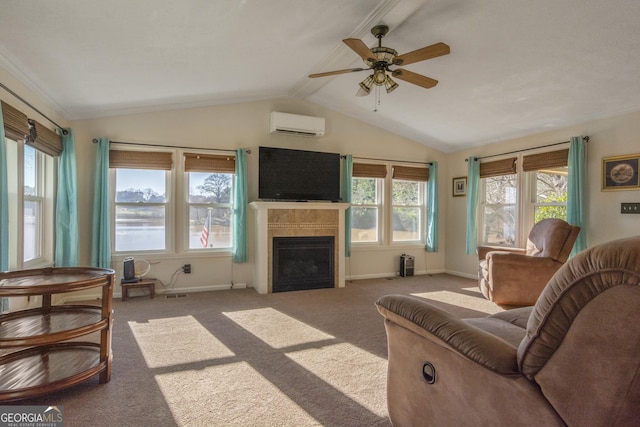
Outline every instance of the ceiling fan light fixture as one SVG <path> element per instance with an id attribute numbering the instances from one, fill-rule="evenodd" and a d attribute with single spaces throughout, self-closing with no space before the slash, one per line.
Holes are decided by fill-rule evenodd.
<path id="1" fill-rule="evenodd" d="M 364 90 L 361 86 L 356 93 L 356 96 L 359 97 L 363 97 L 368 96 L 370 92 L 365 89 Z"/>
<path id="2" fill-rule="evenodd" d="M 359 83 L 360 88 L 367 94 L 369 93 L 374 82 L 373 77 L 373 75 L 369 75 L 366 79 Z"/>
<path id="3" fill-rule="evenodd" d="M 385 83 L 386 92 L 389 93 L 390 93 L 396 89 L 399 85 L 394 81 L 392 80 L 390 76 L 387 76 Z"/>
<path id="4" fill-rule="evenodd" d="M 383 70 L 376 70 L 373 75 L 373 83 L 379 86 L 384 85 L 387 79 L 387 77 L 386 72 Z"/>

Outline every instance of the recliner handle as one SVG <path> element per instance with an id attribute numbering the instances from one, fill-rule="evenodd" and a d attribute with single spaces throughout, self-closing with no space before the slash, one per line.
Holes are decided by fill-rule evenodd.
<path id="1" fill-rule="evenodd" d="M 422 370 L 422 373 L 424 378 L 427 382 L 429 384 L 434 384 L 436 381 L 436 371 L 434 365 L 429 362 L 424 362 Z"/>

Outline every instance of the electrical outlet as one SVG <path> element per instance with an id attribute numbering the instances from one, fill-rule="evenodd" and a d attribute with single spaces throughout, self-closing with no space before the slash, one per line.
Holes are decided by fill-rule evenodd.
<path id="1" fill-rule="evenodd" d="M 190 274 L 191 272 L 191 264 L 185 264 L 183 267 L 183 272 L 186 274 Z"/>
<path id="2" fill-rule="evenodd" d="M 621 203 L 621 213 L 624 214 L 640 214 L 640 203 Z"/>

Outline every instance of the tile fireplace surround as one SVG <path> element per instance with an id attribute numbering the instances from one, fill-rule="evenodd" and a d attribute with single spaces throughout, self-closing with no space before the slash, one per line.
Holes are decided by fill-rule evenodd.
<path id="1" fill-rule="evenodd" d="M 309 202 L 264 202 L 258 201 L 250 203 L 251 208 L 255 210 L 256 235 L 255 244 L 255 252 L 256 264 L 254 282 L 254 287 L 258 293 L 264 294 L 272 292 L 272 250 L 274 237 L 334 236 L 335 240 L 334 260 L 335 270 L 335 287 L 345 287 L 345 252 L 344 248 L 345 230 L 345 210 L 349 207 L 349 203 Z"/>

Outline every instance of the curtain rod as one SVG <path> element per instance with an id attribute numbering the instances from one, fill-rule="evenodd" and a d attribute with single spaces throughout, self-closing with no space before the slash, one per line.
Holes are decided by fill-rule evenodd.
<path id="1" fill-rule="evenodd" d="M 68 135 L 68 131 L 47 116 L 27 101 L 16 93 L 0 82 L 0 86 L 19 100 L 28 106 L 54 125 L 61 130 L 64 135 Z"/>
<path id="2" fill-rule="evenodd" d="M 409 163 L 416 164 L 429 165 L 429 166 L 433 164 L 433 162 L 427 162 L 409 161 L 399 160 L 381 159 L 375 158 L 359 157 L 355 156 L 352 158 L 357 159 L 367 160 L 382 161 L 394 162 L 403 163 Z"/>
<path id="3" fill-rule="evenodd" d="M 237 150 L 228 149 L 206 148 L 191 147 L 170 145 L 166 145 L 145 143 L 124 142 L 114 141 L 109 141 L 110 143 L 115 144 L 129 145 L 144 146 L 167 148 L 192 149 L 197 150 L 220 151 L 230 152 L 234 152 Z M 97 143 L 100 141 L 94 137 L 93 143 Z M 251 150 L 246 150 L 246 154 L 251 154 Z"/>
<path id="4" fill-rule="evenodd" d="M 522 149 L 504 153 L 484 156 L 480 157 L 476 157 L 475 160 L 476 161 L 487 158 L 495 157 L 504 155 L 520 153 L 521 152 L 534 150 L 536 149 L 550 147 L 570 143 L 570 141 L 564 141 L 562 142 L 554 143 L 541 146 Z M 582 139 L 588 143 L 590 139 L 590 136 L 586 136 Z M 468 159 L 465 159 L 465 162 L 468 162 Z"/>

